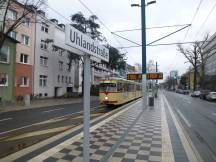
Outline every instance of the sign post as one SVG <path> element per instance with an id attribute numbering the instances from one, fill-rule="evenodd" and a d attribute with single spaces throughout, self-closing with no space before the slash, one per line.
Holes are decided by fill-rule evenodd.
<path id="1" fill-rule="evenodd" d="M 84 162 L 89 162 L 89 129 L 90 123 L 89 125 L 90 117 L 90 57 L 87 53 L 86 55 L 84 55 L 84 88 L 84 97 L 83 101 L 84 111 L 84 133 L 83 148 Z"/>
<path id="2" fill-rule="evenodd" d="M 90 161 L 89 152 L 90 147 L 89 146 L 89 142 L 90 130 L 89 132 L 90 124 L 90 74 L 90 59 L 91 55 L 94 59 L 94 57 L 98 58 L 107 62 L 109 61 L 109 51 L 106 47 L 101 45 L 97 42 L 95 41 L 85 34 L 76 29 L 70 25 L 66 25 L 65 32 L 65 41 L 66 45 L 77 49 L 83 52 L 84 62 L 84 92 L 83 101 L 84 113 L 83 124 L 84 122 L 83 132 L 84 136 L 83 141 L 83 156 L 84 162 L 88 162 Z"/>

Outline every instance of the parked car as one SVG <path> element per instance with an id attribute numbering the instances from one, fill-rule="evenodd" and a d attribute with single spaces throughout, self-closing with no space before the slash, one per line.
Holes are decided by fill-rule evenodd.
<path id="1" fill-rule="evenodd" d="M 180 94 L 184 94 L 183 93 L 184 90 L 180 89 L 176 89 L 176 91 L 175 92 Z"/>
<path id="2" fill-rule="evenodd" d="M 190 91 L 188 90 L 183 90 L 183 94 L 188 95 Z"/>
<path id="3" fill-rule="evenodd" d="M 191 93 L 191 97 L 200 97 L 201 92 L 199 91 L 195 91 Z"/>
<path id="4" fill-rule="evenodd" d="M 206 100 L 212 101 L 216 100 L 216 92 L 209 92 L 208 96 L 207 94 L 206 96 Z"/>
<path id="5" fill-rule="evenodd" d="M 200 97 L 200 99 L 206 100 L 206 96 L 211 92 L 208 90 L 201 90 Z"/>

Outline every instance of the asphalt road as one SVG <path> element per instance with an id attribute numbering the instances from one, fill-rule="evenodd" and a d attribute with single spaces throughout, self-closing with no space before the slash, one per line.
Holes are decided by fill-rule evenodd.
<path id="1" fill-rule="evenodd" d="M 46 107 L 33 109 L 10 112 L 1 113 L 0 116 L 0 137 L 8 133 L 27 127 L 31 126 L 33 124 L 41 122 L 55 118 L 70 115 L 78 112 L 83 111 L 83 104 L 81 103 L 76 103 L 72 104 L 67 104 L 63 105 Z M 91 108 L 95 108 L 95 107 L 99 106 L 99 101 L 92 101 L 91 104 Z"/>
<path id="2" fill-rule="evenodd" d="M 165 94 L 169 102 L 174 109 L 180 120 L 190 137 L 201 156 L 205 162 L 216 162 L 216 103 L 209 102 L 207 101 L 201 100 L 198 98 L 193 98 L 188 95 L 177 94 L 173 92 L 165 92 Z"/>

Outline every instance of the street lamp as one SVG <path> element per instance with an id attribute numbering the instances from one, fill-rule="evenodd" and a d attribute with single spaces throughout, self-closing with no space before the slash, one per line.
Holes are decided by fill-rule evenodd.
<path id="1" fill-rule="evenodd" d="M 156 3 L 156 1 L 154 0 L 153 1 L 147 2 L 148 3 L 144 5 L 146 6 Z M 141 5 L 137 4 L 131 4 L 131 7 L 141 7 Z"/>
<path id="2" fill-rule="evenodd" d="M 155 0 L 151 1 L 146 4 L 145 1 L 146 0 L 141 0 L 141 6 L 138 4 L 133 4 L 130 6 L 135 7 L 141 7 L 141 14 L 142 30 L 142 85 L 143 101 L 143 106 L 147 105 L 146 89 L 147 85 L 146 72 L 146 26 L 145 11 L 145 7 L 152 4 L 156 3 L 156 1 Z"/>

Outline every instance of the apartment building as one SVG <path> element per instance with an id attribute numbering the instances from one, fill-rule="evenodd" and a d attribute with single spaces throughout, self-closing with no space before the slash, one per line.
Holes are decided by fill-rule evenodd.
<path id="1" fill-rule="evenodd" d="M 22 24 L 18 26 L 15 30 L 10 33 L 10 37 L 11 37 L 19 41 L 20 43 L 16 45 L 16 62 L 15 83 L 15 96 L 23 96 L 32 94 L 32 79 L 33 73 L 34 51 L 34 44 L 35 44 L 34 40 L 35 23 L 34 10 L 29 7 L 25 8 L 22 4 L 16 1 L 13 2 L 11 6 L 10 6 L 8 11 L 7 18 L 9 20 L 14 21 L 22 17 L 23 13 L 27 12 L 24 10 L 28 10 L 26 16 L 21 20 Z"/>
<path id="2" fill-rule="evenodd" d="M 80 61 L 74 58 L 70 59 L 71 56 L 78 56 L 84 54 L 80 51 L 65 44 L 65 24 L 59 24 L 57 19 L 48 19 L 43 11 L 39 10 L 37 13 L 36 20 L 41 23 L 36 23 L 36 35 L 34 67 L 34 96 L 42 98 L 47 97 L 57 97 L 62 96 L 66 93 L 80 93 L 81 89 L 81 82 L 80 78 L 81 72 Z"/>
<path id="3" fill-rule="evenodd" d="M 15 92 L 14 88 L 15 80 L 15 68 L 16 50 L 16 43 L 18 43 L 19 42 L 12 38 L 7 36 L 6 40 L 5 40 L 3 45 L 0 51 L 0 105 L 1 103 L 10 102 L 14 102 L 15 100 Z"/>

